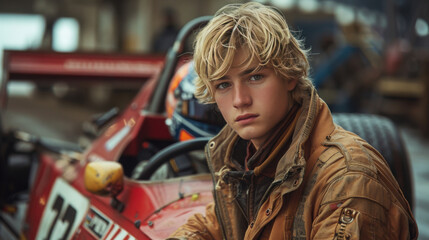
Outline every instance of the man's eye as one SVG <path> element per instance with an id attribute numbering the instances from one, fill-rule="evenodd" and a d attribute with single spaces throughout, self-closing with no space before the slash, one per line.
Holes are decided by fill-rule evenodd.
<path id="1" fill-rule="evenodd" d="M 221 89 L 225 89 L 231 85 L 227 82 L 223 82 L 221 83 L 220 83 L 216 85 L 216 89 L 223 90 Z"/>
<path id="2" fill-rule="evenodd" d="M 255 81 L 260 80 L 264 77 L 263 76 L 259 74 L 255 74 L 257 75 L 252 75 L 250 78 L 251 81 Z"/>

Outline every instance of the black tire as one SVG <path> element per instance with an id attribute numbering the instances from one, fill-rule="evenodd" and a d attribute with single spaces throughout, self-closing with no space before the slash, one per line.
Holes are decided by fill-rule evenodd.
<path id="1" fill-rule="evenodd" d="M 333 116 L 336 123 L 347 130 L 355 133 L 364 139 L 381 153 L 387 162 L 393 174 L 400 186 L 405 196 L 409 203 L 412 210 L 414 209 L 414 198 L 413 185 L 410 168 L 410 160 L 401 135 L 398 128 L 395 125 L 390 119 L 378 115 L 366 114 L 358 114 L 336 113 Z"/>

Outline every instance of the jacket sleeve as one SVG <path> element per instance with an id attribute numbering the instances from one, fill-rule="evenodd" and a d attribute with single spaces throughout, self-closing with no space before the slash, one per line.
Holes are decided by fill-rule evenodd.
<path id="1" fill-rule="evenodd" d="M 397 194 L 393 193 L 376 179 L 361 173 L 351 173 L 349 172 L 332 182 L 327 188 L 311 227 L 311 235 L 310 239 L 346 239 L 350 240 L 361 239 L 386 239 L 417 239 L 417 225 L 408 206 L 403 206 L 399 200 Z"/>
<path id="2" fill-rule="evenodd" d="M 201 214 L 196 214 L 190 217 L 187 222 L 174 232 L 168 239 L 171 240 L 184 240 L 182 239 L 191 240 L 203 239 L 212 240 L 219 240 L 223 239 L 222 234 L 215 212 L 215 206 L 214 202 L 207 205 L 206 208 L 205 216 Z"/>

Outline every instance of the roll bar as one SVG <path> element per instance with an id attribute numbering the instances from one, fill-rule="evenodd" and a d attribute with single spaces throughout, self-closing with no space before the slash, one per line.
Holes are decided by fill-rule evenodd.
<path id="1" fill-rule="evenodd" d="M 180 54 L 183 54 L 184 46 L 187 39 L 195 30 L 204 26 L 209 22 L 212 17 L 210 16 L 203 16 L 194 19 L 187 23 L 180 31 L 175 41 L 173 46 L 168 51 L 164 67 L 161 73 L 160 78 L 154 91 L 148 106 L 146 110 L 152 113 L 162 114 L 164 110 L 165 99 L 169 84 L 175 72 L 178 61 Z"/>

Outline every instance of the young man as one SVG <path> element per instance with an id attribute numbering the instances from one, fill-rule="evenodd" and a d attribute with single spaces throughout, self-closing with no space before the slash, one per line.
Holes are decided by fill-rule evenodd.
<path id="1" fill-rule="evenodd" d="M 207 159 L 215 182 L 214 203 L 207 206 L 206 215 L 195 215 L 171 236 L 172 239 L 363 239 L 417 239 L 417 227 L 408 204 L 382 156 L 364 140 L 334 124 L 328 107 L 318 96 L 308 76 L 309 67 L 305 51 L 301 48 L 301 43 L 292 36 L 282 15 L 272 8 L 254 2 L 241 5 L 228 5 L 219 10 L 211 21 L 197 36 L 194 57 L 197 75 L 195 96 L 205 103 L 215 102 L 227 123 L 226 127 L 208 143 L 206 150 Z"/>

